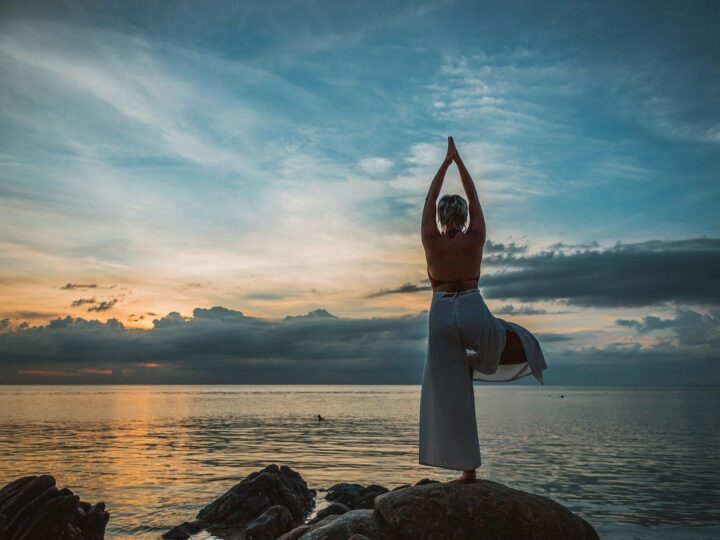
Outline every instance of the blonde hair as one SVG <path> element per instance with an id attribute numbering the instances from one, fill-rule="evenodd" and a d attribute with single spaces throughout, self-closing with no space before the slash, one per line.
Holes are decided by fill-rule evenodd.
<path id="1" fill-rule="evenodd" d="M 454 225 L 460 229 L 464 229 L 468 215 L 468 207 L 467 203 L 463 197 L 459 195 L 444 195 L 438 202 L 438 217 L 442 227 L 446 227 L 450 225 Z"/>

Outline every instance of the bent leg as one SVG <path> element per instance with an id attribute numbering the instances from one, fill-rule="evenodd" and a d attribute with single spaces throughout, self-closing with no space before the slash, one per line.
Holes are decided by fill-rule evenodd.
<path id="1" fill-rule="evenodd" d="M 523 346 L 517 334 L 511 330 L 507 330 L 507 338 L 505 347 L 501 355 L 499 364 L 504 365 L 521 364 L 527 362 L 527 360 Z"/>

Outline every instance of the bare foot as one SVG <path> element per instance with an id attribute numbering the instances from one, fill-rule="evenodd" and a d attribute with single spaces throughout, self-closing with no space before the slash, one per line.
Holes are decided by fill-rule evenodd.
<path id="1" fill-rule="evenodd" d="M 476 480 L 476 474 L 475 470 L 471 470 L 473 471 L 464 471 L 461 477 L 453 482 L 454 483 L 474 483 Z"/>

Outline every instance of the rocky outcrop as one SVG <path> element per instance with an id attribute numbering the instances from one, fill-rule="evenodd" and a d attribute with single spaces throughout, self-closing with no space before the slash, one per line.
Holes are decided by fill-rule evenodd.
<path id="1" fill-rule="evenodd" d="M 205 528 L 220 535 L 224 532 L 245 530 L 248 540 L 263 540 L 267 538 L 273 539 L 303 522 L 310 510 L 314 505 L 315 490 L 310 490 L 302 477 L 289 467 L 272 464 L 259 471 L 253 472 L 199 512 L 194 522 L 185 522 L 162 535 L 166 539 L 183 539 Z"/>
<path id="2" fill-rule="evenodd" d="M 481 540 L 503 539 L 524 540 L 597 540 L 598 536 L 591 525 L 565 507 L 549 498 L 514 489 L 496 482 L 481 480 L 468 484 L 422 480 L 416 484 L 399 486 L 391 491 L 379 485 L 337 484 L 329 489 L 326 498 L 331 503 L 312 520 L 304 523 L 314 504 L 315 491 L 310 489 L 299 474 L 286 466 L 271 465 L 249 475 L 200 511 L 194 521 L 183 523 L 162 536 L 167 539 L 185 539 L 206 529 L 221 538 L 242 538 L 246 540 Z M 102 540 L 109 517 L 103 502 L 94 505 L 82 501 L 67 488 L 57 489 L 52 475 L 21 477 L 0 489 L 0 540 Z"/>
<path id="3" fill-rule="evenodd" d="M 378 520 L 386 524 L 403 540 L 453 540 L 459 538 L 472 538 L 492 539 L 496 538 L 573 540 L 594 539 L 599 538 L 591 525 L 560 504 L 548 498 L 513 489 L 498 483 L 486 480 L 479 480 L 470 484 L 447 483 L 428 484 L 399 490 L 379 496 L 375 501 L 375 513 Z"/>
<path id="4" fill-rule="evenodd" d="M 313 525 L 305 525 L 281 536 L 279 540 L 345 540 L 354 536 L 371 540 L 490 540 L 494 539 L 541 540 L 597 540 L 598 536 L 592 526 L 563 506 L 549 498 L 514 489 L 492 481 L 480 480 L 470 484 L 445 483 L 423 480 L 412 486 L 403 486 L 377 495 L 374 500 L 374 510 L 362 509 L 348 511 L 340 515 L 330 515 Z M 333 486 L 328 494 L 347 503 L 355 500 L 350 494 L 364 493 L 363 486 L 345 484 Z"/>
<path id="5" fill-rule="evenodd" d="M 83 501 L 68 488 L 58 489 L 54 478 L 48 474 L 38 476 L 27 476 L 17 479 L 0 489 L 0 540 L 102 540 L 110 515 L 105 509 L 105 504 L 101 502 L 94 505 Z"/>

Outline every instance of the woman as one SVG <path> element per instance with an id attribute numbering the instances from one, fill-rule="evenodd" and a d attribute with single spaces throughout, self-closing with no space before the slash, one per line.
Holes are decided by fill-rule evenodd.
<path id="1" fill-rule="evenodd" d="M 492 316 L 478 289 L 483 248 L 486 237 L 484 217 L 473 181 L 457 151 L 453 139 L 449 137 L 446 157 L 431 184 L 423 209 L 421 232 L 433 294 L 430 308 L 428 348 L 423 376 L 420 409 L 419 464 L 464 471 L 458 482 L 475 482 L 475 470 L 481 463 L 475 412 L 473 380 L 508 381 L 532 374 L 543 384 L 542 372 L 546 367 L 540 346 L 534 336 L 524 328 Z M 447 169 L 454 160 L 457 165 L 469 204 L 459 195 L 446 195 L 436 204 Z M 437 229 L 436 211 L 442 230 Z M 464 230 L 469 211 L 469 223 Z"/>

